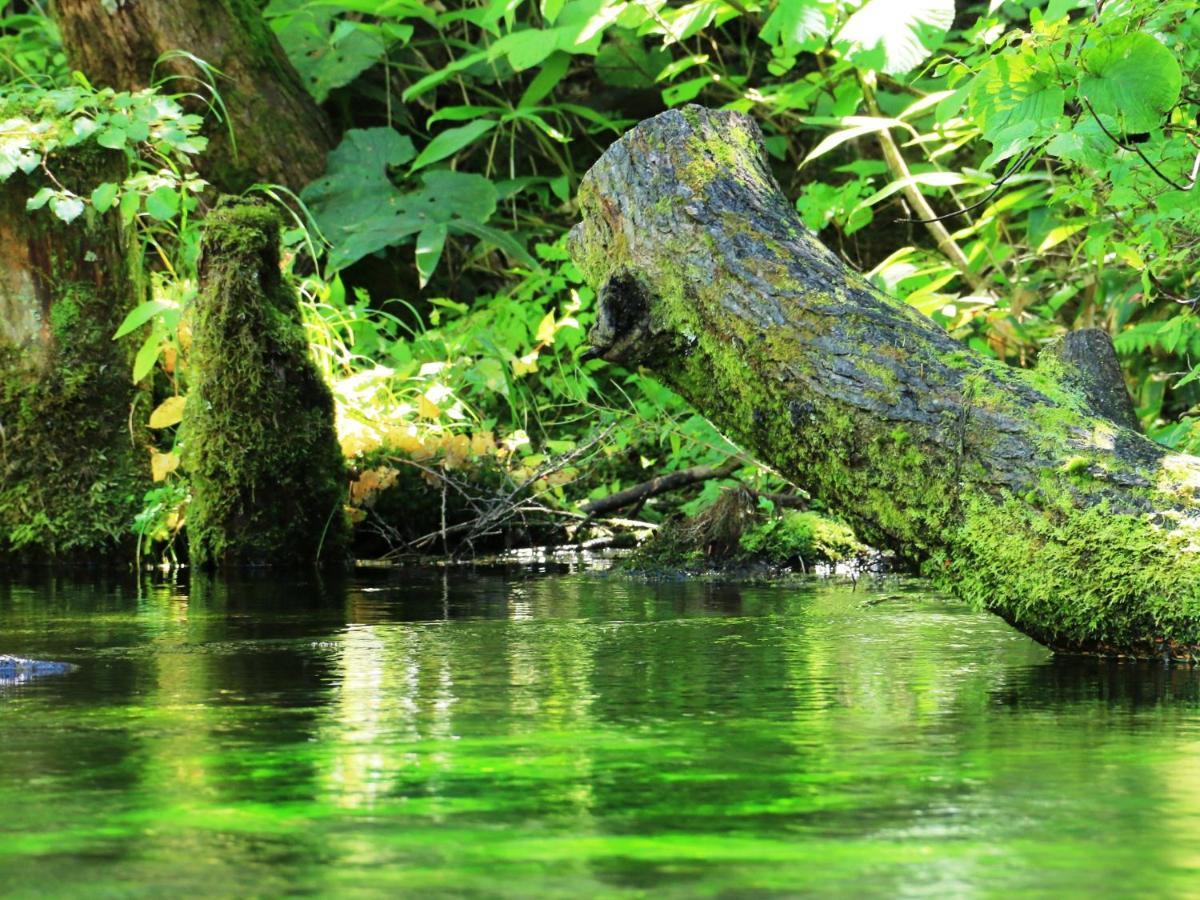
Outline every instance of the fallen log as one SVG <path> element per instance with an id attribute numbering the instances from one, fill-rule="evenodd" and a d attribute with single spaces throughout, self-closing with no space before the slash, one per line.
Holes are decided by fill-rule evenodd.
<path id="1" fill-rule="evenodd" d="M 572 256 L 598 293 L 597 321 L 589 341 L 607 361 L 650 368 L 739 444 L 842 514 L 868 543 L 895 551 L 951 592 L 997 613 L 1023 632 L 1059 651 L 1200 660 L 1200 459 L 1172 452 L 1138 434 L 1118 404 L 1100 401 L 1112 377 L 1082 378 L 1080 354 L 1047 354 L 1038 370 L 1017 370 L 969 351 L 931 321 L 847 268 L 805 228 L 771 176 L 758 129 L 747 116 L 690 106 L 641 123 L 610 148 L 584 178 L 578 195 L 583 219 L 571 234 Z"/>

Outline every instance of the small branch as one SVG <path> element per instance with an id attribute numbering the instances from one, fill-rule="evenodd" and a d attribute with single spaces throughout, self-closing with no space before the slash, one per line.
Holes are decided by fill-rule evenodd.
<path id="1" fill-rule="evenodd" d="M 965 254 L 950 234 L 917 185 L 911 181 L 912 175 L 896 143 L 887 129 L 877 131 L 877 139 L 889 170 L 895 179 L 906 182 L 902 192 L 916 210 L 940 250 L 959 271 L 974 292 L 981 295 L 990 293 L 985 282 L 972 270 Z M 860 79 L 864 98 L 871 115 L 878 117 L 882 116 L 871 85 L 865 77 Z"/>
<path id="2" fill-rule="evenodd" d="M 1180 185 L 1160 170 L 1145 154 L 1137 144 L 1130 145 L 1123 142 L 1106 127 L 1097 114 L 1089 101 L 1084 97 L 1080 97 L 1083 103 L 1093 118 L 1107 137 L 1123 150 L 1135 152 L 1146 164 L 1156 176 L 1176 190 L 1183 192 L 1189 191 L 1195 186 L 1198 171 L 1200 171 L 1200 154 L 1198 154 L 1194 164 L 1190 180 L 1187 185 Z"/>
<path id="3" fill-rule="evenodd" d="M 732 459 L 720 466 L 700 465 L 656 477 L 648 481 L 583 504 L 578 508 L 589 517 L 600 515 L 629 506 L 654 496 L 712 479 L 728 477 L 744 464 L 740 460 Z"/>
<path id="4" fill-rule="evenodd" d="M 920 219 L 908 217 L 900 218 L 894 220 L 899 223 L 929 224 L 946 220 L 953 217 L 967 214 L 987 204 L 998 193 L 1001 188 L 1025 163 L 1035 150 L 1039 149 L 1041 145 L 1037 145 L 1027 148 L 1010 169 L 994 182 L 992 188 L 984 198 L 970 205 L 948 213 L 927 219 Z"/>

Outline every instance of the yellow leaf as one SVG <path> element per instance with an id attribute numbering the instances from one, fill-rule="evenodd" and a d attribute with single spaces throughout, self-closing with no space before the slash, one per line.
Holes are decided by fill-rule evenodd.
<path id="1" fill-rule="evenodd" d="M 157 429 L 169 427 L 177 424 L 182 420 L 186 398 L 182 396 L 174 396 L 164 401 L 150 416 L 149 427 Z"/>
<path id="2" fill-rule="evenodd" d="M 155 451 L 151 451 L 151 468 L 153 481 L 158 482 L 163 481 L 168 475 L 176 470 L 180 463 L 179 457 L 174 452 L 162 453 Z"/>
<path id="3" fill-rule="evenodd" d="M 554 343 L 556 328 L 554 312 L 552 311 L 547 313 L 540 323 L 536 335 L 536 341 L 545 344 L 549 344 Z"/>
<path id="4" fill-rule="evenodd" d="M 538 371 L 538 361 L 539 351 L 536 349 L 523 357 L 513 360 L 512 364 L 514 376 L 519 377 L 534 372 Z"/>
<path id="5" fill-rule="evenodd" d="M 432 419 L 436 419 L 440 417 L 441 411 L 437 404 L 431 401 L 424 395 L 419 397 L 418 408 L 418 414 L 422 417 Z"/>
<path id="6" fill-rule="evenodd" d="M 1057 226 L 1049 231 L 1039 246 L 1036 252 L 1041 253 L 1053 248 L 1087 226 L 1088 222 L 1078 221 Z"/>
<path id="7" fill-rule="evenodd" d="M 475 456 L 484 456 L 495 452 L 496 448 L 496 442 L 493 433 L 489 431 L 477 432 L 471 437 L 471 449 Z"/>

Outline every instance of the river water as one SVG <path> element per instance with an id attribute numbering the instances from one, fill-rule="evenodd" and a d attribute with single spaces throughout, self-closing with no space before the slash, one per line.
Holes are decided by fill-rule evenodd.
<path id="1" fill-rule="evenodd" d="M 1200 674 L 1185 668 L 1057 659 L 998 620 L 929 592 L 920 582 L 754 586 L 637 582 L 599 575 L 411 573 L 329 583 L 195 581 L 189 586 L 43 580 L 0 583 L 0 652 L 77 663 L 71 675 L 0 686 L 0 894 L 7 896 L 150 896 L 757 897 L 833 894 L 864 896 L 1197 896 L 1200 882 Z"/>

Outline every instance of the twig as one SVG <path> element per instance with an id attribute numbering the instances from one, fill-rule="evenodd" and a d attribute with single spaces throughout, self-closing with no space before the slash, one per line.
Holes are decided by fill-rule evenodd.
<path id="1" fill-rule="evenodd" d="M 719 466 L 699 465 L 656 477 L 640 484 L 616 492 L 605 497 L 582 504 L 578 509 L 589 516 L 595 516 L 626 507 L 654 496 L 712 479 L 728 477 L 744 464 L 735 457 Z"/>
<path id="2" fill-rule="evenodd" d="M 1195 186 L 1198 172 L 1200 172 L 1200 153 L 1196 158 L 1189 183 L 1185 186 L 1179 184 L 1159 170 L 1157 166 L 1147 157 L 1137 144 L 1125 144 L 1106 127 L 1097 114 L 1086 97 L 1080 97 L 1083 103 L 1106 136 L 1122 149 L 1135 152 L 1146 164 L 1156 176 L 1176 190 L 1183 192 L 1189 191 Z"/>
<path id="3" fill-rule="evenodd" d="M 1025 163 L 1033 152 L 1043 146 L 1037 145 L 1027 148 L 1010 169 L 994 182 L 992 188 L 987 195 L 980 200 L 966 207 L 927 219 L 921 219 L 908 217 L 898 218 L 895 222 L 902 223 L 929 224 L 969 213 L 987 204 L 998 193 L 1001 188 Z"/>
<path id="4" fill-rule="evenodd" d="M 984 280 L 970 269 L 970 264 L 965 254 L 950 234 L 917 185 L 913 183 L 911 173 L 896 143 L 887 128 L 877 132 L 876 137 L 889 170 L 894 178 L 905 183 L 903 194 L 917 211 L 940 250 L 959 271 L 975 294 L 985 295 L 990 293 Z M 871 83 L 865 76 L 859 78 L 867 108 L 873 116 L 881 116 Z"/>

